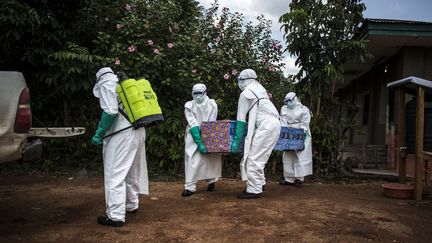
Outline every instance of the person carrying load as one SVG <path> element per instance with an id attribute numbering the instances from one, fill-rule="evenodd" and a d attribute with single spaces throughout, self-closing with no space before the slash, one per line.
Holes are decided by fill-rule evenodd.
<path id="1" fill-rule="evenodd" d="M 185 188 L 181 195 L 184 197 L 191 196 L 196 190 L 196 181 L 205 179 L 208 184 L 207 191 L 213 191 L 215 187 L 215 183 L 221 175 L 222 171 L 221 158 L 221 154 L 207 154 L 206 148 L 202 141 L 200 130 L 201 123 L 207 121 L 216 121 L 218 112 L 218 108 L 215 100 L 208 97 L 206 87 L 204 84 L 199 83 L 194 85 L 192 89 L 192 100 L 185 103 L 185 117 L 188 124 L 185 133 Z"/>
<path id="2" fill-rule="evenodd" d="M 304 181 L 304 177 L 313 173 L 312 146 L 312 138 L 309 125 L 311 118 L 311 114 L 308 108 L 302 104 L 294 92 L 288 92 L 284 99 L 284 104 L 281 108 L 281 117 L 282 125 L 292 128 L 302 129 L 305 137 L 304 144 L 304 149 L 299 151 L 284 151 L 282 156 L 283 166 L 283 179 L 278 183 L 281 185 L 290 185 L 298 187 L 301 187 Z"/>
<path id="3" fill-rule="evenodd" d="M 231 146 L 232 153 L 238 152 L 240 143 L 245 131 L 246 124 L 248 125 L 244 148 L 244 154 L 240 164 L 240 168 L 242 180 L 247 182 L 245 190 L 238 195 L 239 199 L 259 198 L 266 183 L 265 180 L 264 168 L 279 137 L 281 126 L 279 119 L 279 113 L 271 101 L 266 90 L 257 80 L 257 76 L 254 70 L 250 69 L 245 69 L 238 75 L 238 85 L 242 92 L 239 96 L 237 114 L 237 121 L 234 141 Z M 248 114 L 248 122 L 245 121 Z"/>

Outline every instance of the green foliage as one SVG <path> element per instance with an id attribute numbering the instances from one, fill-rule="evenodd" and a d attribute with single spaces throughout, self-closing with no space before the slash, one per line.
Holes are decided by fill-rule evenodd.
<path id="1" fill-rule="evenodd" d="M 363 59 L 369 56 L 365 49 L 365 41 L 353 38 L 362 19 L 362 13 L 366 6 L 358 0 L 344 0 L 330 1 L 325 4 L 318 0 L 294 0 L 290 5 L 291 11 L 281 16 L 280 21 L 285 32 L 287 50 L 293 55 L 297 56 L 296 64 L 300 67 L 300 72 L 294 77 L 310 90 L 310 96 L 324 97 L 330 99 L 333 91 L 331 85 L 336 81 L 342 81 L 343 77 L 343 65 L 350 60 Z M 315 113 L 319 113 L 320 109 L 314 109 Z"/>
<path id="2" fill-rule="evenodd" d="M 331 173 L 336 170 L 330 168 L 337 168 L 338 144 L 341 137 L 352 124 L 340 123 L 340 104 L 334 96 L 336 82 L 343 82 L 343 65 L 350 61 L 362 61 L 371 56 L 366 52 L 366 42 L 355 38 L 357 29 L 363 18 L 362 13 L 365 9 L 365 5 L 359 0 L 335 0 L 324 3 L 320 0 L 293 0 L 290 6 L 290 11 L 279 18 L 285 33 L 287 50 L 297 57 L 296 63 L 301 69 L 294 77 L 299 83 L 296 88 L 315 115 L 312 120 L 313 144 L 315 151 L 314 158 L 317 171 Z M 347 119 L 348 123 L 354 120 Z"/>
<path id="3" fill-rule="evenodd" d="M 94 65 L 101 61 L 100 57 L 91 55 L 88 50 L 93 49 L 92 40 L 96 35 L 93 23 L 88 21 L 87 14 L 91 15 L 86 6 L 91 6 L 92 1 L 86 0 L 77 1 L 73 0 L 56 1 L 44 0 L 6 0 L 0 2 L 0 31 L 5 34 L 0 35 L 0 70 L 15 70 L 23 72 L 31 92 L 32 100 L 33 126 L 83 126 L 88 129 L 94 129 L 94 123 L 100 113 L 90 91 L 94 81 Z M 90 133 L 78 139 L 44 139 L 44 147 L 46 160 L 59 165 L 69 165 L 75 167 L 85 167 L 96 162 L 100 162 L 99 156 L 100 152 L 88 144 Z"/>
<path id="4" fill-rule="evenodd" d="M 79 46 L 74 43 L 68 42 L 67 50 L 65 50 L 54 52 L 48 55 L 49 60 L 52 60 L 52 69 L 49 70 L 44 74 L 43 79 L 48 86 L 52 85 L 56 87 L 62 87 L 62 95 L 70 96 L 76 92 L 83 91 L 89 91 L 92 87 L 93 83 L 90 79 L 82 80 L 82 77 L 88 74 L 94 67 L 98 63 L 106 62 L 105 58 L 95 55 L 90 55 L 87 48 Z"/>
<path id="5" fill-rule="evenodd" d="M 34 126 L 84 126 L 88 132 L 82 137 L 70 139 L 45 139 L 45 169 L 57 168 L 61 165 L 96 170 L 102 166 L 100 147 L 91 146 L 90 140 L 99 120 L 101 111 L 91 90 L 94 84 L 96 71 L 103 66 L 110 66 L 116 71 L 123 71 L 130 77 L 143 77 L 149 80 L 158 97 L 165 118 L 164 122 L 156 126 L 147 128 L 146 149 L 150 174 L 157 177 L 183 175 L 184 157 L 184 135 L 186 124 L 183 104 L 191 98 L 191 89 L 194 83 L 205 83 L 208 88 L 208 95 L 217 101 L 219 108 L 219 119 L 236 119 L 237 101 L 240 92 L 236 84 L 236 78 L 241 69 L 252 68 L 256 70 L 260 81 L 272 93 L 277 105 L 281 105 L 284 94 L 291 89 L 290 84 L 282 74 L 282 52 L 280 43 L 270 38 L 270 22 L 262 16 L 258 16 L 255 25 L 251 22 L 245 23 L 241 13 L 233 13 L 225 8 L 220 10 L 216 1 L 210 9 L 199 8 L 197 1 L 187 0 L 164 1 L 160 0 L 86 0 L 74 1 L 36 0 L 32 1 L 7 0 L 0 2 L 0 30 L 4 33 L 0 37 L 1 55 L 7 58 L 0 60 L 0 68 L 23 71 L 32 94 L 32 109 L 34 116 Z M 226 175 L 235 176 L 238 169 L 238 156 L 227 157 L 231 166 L 225 165 Z"/>
<path id="6" fill-rule="evenodd" d="M 172 174 L 179 173 L 179 169 L 183 167 L 185 120 L 183 116 L 183 104 L 190 99 L 191 87 L 196 83 L 203 83 L 207 85 L 209 96 L 217 101 L 219 108 L 219 119 L 235 119 L 239 92 L 235 78 L 242 69 L 251 68 L 256 70 L 265 87 L 273 87 L 276 93 L 288 85 L 280 70 L 281 53 L 280 44 L 270 38 L 270 22 L 261 16 L 257 18 L 258 24 L 243 23 L 243 16 L 239 13 L 232 13 L 225 7 L 219 16 L 217 2 L 211 8 L 195 16 L 182 16 L 185 11 L 179 2 L 148 1 L 136 0 L 130 2 L 129 8 L 117 15 L 101 16 L 105 21 L 104 31 L 100 31 L 95 42 L 97 46 L 94 54 L 103 55 L 112 62 L 108 64 L 115 69 L 124 71 L 131 77 L 143 76 L 150 81 L 158 96 L 166 121 L 156 127 L 148 129 L 147 149 L 150 169 L 156 171 L 164 171 Z"/>

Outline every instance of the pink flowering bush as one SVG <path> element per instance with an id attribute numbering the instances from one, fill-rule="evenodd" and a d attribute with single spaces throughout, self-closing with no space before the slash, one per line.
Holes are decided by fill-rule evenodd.
<path id="1" fill-rule="evenodd" d="M 190 92 L 193 84 L 199 82 L 207 85 L 208 95 L 217 101 L 219 109 L 218 118 L 223 119 L 235 119 L 236 115 L 239 90 L 236 79 L 241 69 L 252 68 L 257 72 L 259 80 L 273 95 L 276 106 L 281 106 L 282 92 L 286 92 L 288 83 L 282 74 L 281 54 L 277 47 L 278 43 L 271 39 L 270 21 L 260 16 L 257 24 L 244 23 L 241 13 L 232 13 L 225 7 L 219 15 L 217 4 L 202 12 L 190 10 L 180 11 L 182 6 L 159 1 L 134 0 L 119 6 L 117 15 L 108 15 L 112 19 L 117 19 L 117 23 L 106 22 L 105 30 L 99 33 L 96 41 L 98 53 L 114 60 L 114 71 L 123 71 L 130 77 L 143 77 L 149 80 L 157 94 L 166 120 L 159 125 L 148 129 L 148 161 L 155 164 L 149 164 L 149 168 L 179 171 L 182 165 L 184 130 L 183 104 L 191 99 Z M 214 19 L 218 19 L 217 25 Z"/>
<path id="2" fill-rule="evenodd" d="M 137 51 L 137 49 L 135 45 L 132 45 L 128 47 L 128 52 L 132 53 L 133 52 Z"/>
<path id="3" fill-rule="evenodd" d="M 132 8 L 133 7 L 129 4 L 127 4 L 126 3 L 125 8 L 127 12 L 131 12 Z"/>

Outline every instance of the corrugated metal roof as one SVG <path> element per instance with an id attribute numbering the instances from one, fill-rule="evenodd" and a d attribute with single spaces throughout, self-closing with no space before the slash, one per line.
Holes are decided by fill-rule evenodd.
<path id="1" fill-rule="evenodd" d="M 382 19 L 372 18 L 365 18 L 361 23 L 357 30 L 358 31 L 355 35 L 354 39 L 362 39 L 366 38 L 370 34 L 376 34 L 377 30 L 379 32 L 387 31 L 388 32 L 400 31 L 402 35 L 411 35 L 416 34 L 422 36 L 426 35 L 431 37 L 432 29 L 432 22 L 428 22 L 411 20 Z M 390 34 L 392 33 L 380 33 L 381 35 Z"/>
<path id="2" fill-rule="evenodd" d="M 387 19 L 381 19 L 371 18 L 367 18 L 366 17 L 365 22 L 380 23 L 397 24 L 413 24 L 428 25 L 432 25 L 432 22 L 417 21 L 411 20 L 405 20 Z"/>
<path id="3" fill-rule="evenodd" d="M 387 88 L 395 88 L 406 85 L 411 84 L 415 84 L 421 86 L 427 87 L 428 88 L 432 88 L 432 81 L 412 76 L 406 78 L 391 82 L 387 84 Z"/>

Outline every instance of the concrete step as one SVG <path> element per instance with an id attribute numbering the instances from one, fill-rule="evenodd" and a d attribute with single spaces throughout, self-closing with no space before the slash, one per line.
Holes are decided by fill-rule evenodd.
<path id="1" fill-rule="evenodd" d="M 366 174 L 378 175 L 393 176 L 398 176 L 398 172 L 393 170 L 377 169 L 353 169 L 351 170 L 355 173 Z"/>
<path id="2" fill-rule="evenodd" d="M 352 169 L 353 174 L 357 176 L 361 177 L 365 179 L 381 179 L 391 181 L 398 181 L 399 175 L 398 176 L 398 171 L 382 169 L 360 169 L 356 168 L 358 169 Z"/>

